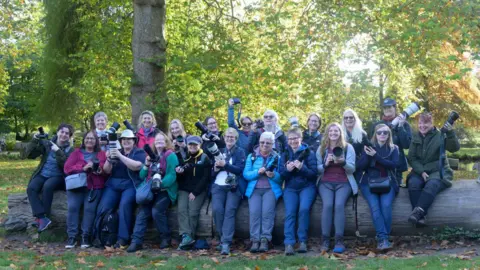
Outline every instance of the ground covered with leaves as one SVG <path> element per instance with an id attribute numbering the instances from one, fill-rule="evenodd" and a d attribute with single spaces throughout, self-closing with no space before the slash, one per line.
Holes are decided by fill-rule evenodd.
<path id="1" fill-rule="evenodd" d="M 122 250 L 83 249 L 78 248 L 68 251 L 64 249 L 65 233 L 46 231 L 34 242 L 25 235 L 6 237 L 4 232 L 0 227 L 0 268 L 13 269 L 153 269 L 157 268 L 168 269 L 283 269 L 443 269 L 480 269 L 480 231 L 466 231 L 459 228 L 445 228 L 431 236 L 415 237 L 394 237 L 395 248 L 391 251 L 382 254 L 375 250 L 375 243 L 373 239 L 347 239 L 347 252 L 343 254 L 320 253 L 318 240 L 309 241 L 309 253 L 289 257 L 283 256 L 283 245 L 274 246 L 268 253 L 254 254 L 248 252 L 248 241 L 238 241 L 233 244 L 231 256 L 221 256 L 214 249 L 214 242 L 211 249 L 186 252 L 174 249 L 179 244 L 174 241 L 172 249 L 160 250 L 155 243 L 146 243 L 145 250 L 130 255 Z M 7 211 L 7 194 L 24 191 L 30 175 L 39 161 L 0 160 L 0 222 L 5 219 Z"/>

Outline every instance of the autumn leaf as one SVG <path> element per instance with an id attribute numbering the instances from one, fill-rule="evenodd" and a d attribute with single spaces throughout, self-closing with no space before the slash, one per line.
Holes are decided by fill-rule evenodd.
<path id="1" fill-rule="evenodd" d="M 176 269 L 185 269 L 185 266 L 178 265 L 177 264 Z"/>
<path id="2" fill-rule="evenodd" d="M 207 269 L 211 268 L 211 265 L 204 263 L 206 264 L 203 264 L 202 268 Z"/>
<path id="3" fill-rule="evenodd" d="M 86 264 L 85 258 L 84 257 L 80 257 L 79 259 L 78 257 L 76 261 L 81 264 Z"/>
<path id="4" fill-rule="evenodd" d="M 86 252 L 84 251 L 83 251 L 80 252 L 76 255 L 79 257 L 85 257 L 90 255 Z"/>
<path id="5" fill-rule="evenodd" d="M 100 268 L 105 266 L 105 264 L 101 261 L 99 260 L 98 262 L 97 260 L 96 267 L 99 267 Z"/>
<path id="6" fill-rule="evenodd" d="M 427 266 L 428 262 L 424 262 L 424 263 L 416 267 L 419 268 Z"/>
<path id="7" fill-rule="evenodd" d="M 444 267 L 448 267 L 448 264 L 447 263 L 443 263 L 442 266 L 442 267 L 446 268 Z"/>
<path id="8" fill-rule="evenodd" d="M 218 259 L 214 257 L 211 258 L 214 263 L 219 264 L 220 263 Z"/>
<path id="9" fill-rule="evenodd" d="M 260 270 L 261 269 L 257 264 L 255 267 L 255 270 Z"/>

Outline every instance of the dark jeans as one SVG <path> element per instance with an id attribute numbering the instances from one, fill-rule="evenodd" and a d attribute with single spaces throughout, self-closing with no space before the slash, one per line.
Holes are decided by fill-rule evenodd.
<path id="1" fill-rule="evenodd" d="M 80 188 L 82 189 L 68 190 L 67 193 L 68 215 L 67 216 L 67 233 L 69 238 L 78 236 L 79 220 L 80 211 L 83 205 L 83 217 L 81 226 L 82 232 L 82 237 L 90 237 L 92 233 L 94 221 L 95 219 L 97 206 L 102 196 L 102 190 L 93 190 L 91 191 L 86 188 Z M 95 198 L 89 203 L 89 196 L 92 191 L 92 198 Z"/>
<path id="2" fill-rule="evenodd" d="M 156 194 L 153 202 L 149 204 L 141 205 L 138 207 L 140 208 L 137 215 L 133 232 L 132 237 L 132 241 L 137 244 L 142 244 L 144 240 L 144 236 L 146 231 L 149 219 L 153 216 L 154 223 L 157 230 L 161 239 L 165 239 L 169 241 L 171 237 L 170 231 L 168 225 L 167 211 L 171 201 L 166 190 Z"/>
<path id="3" fill-rule="evenodd" d="M 131 179 L 109 179 L 109 185 L 104 188 L 103 195 L 97 210 L 97 216 L 99 216 L 111 209 L 118 209 L 119 223 L 118 234 L 118 238 L 128 242 L 133 223 L 133 209 L 136 203 L 135 198 L 136 190 L 131 184 Z"/>
<path id="4" fill-rule="evenodd" d="M 297 190 L 286 188 L 284 192 L 285 217 L 284 232 L 285 237 L 284 242 L 285 245 L 293 245 L 296 243 L 295 236 L 295 225 L 297 221 L 297 214 L 298 216 L 298 228 L 297 233 L 299 242 L 306 242 L 308 237 L 308 231 L 310 220 L 310 213 L 311 207 L 316 197 L 316 189 L 314 185 L 312 185 L 299 190 Z"/>
<path id="5" fill-rule="evenodd" d="M 366 181 L 360 185 L 360 189 L 369 206 L 371 213 L 372 220 L 376 231 L 376 236 L 377 240 L 388 239 L 391 231 L 392 217 L 392 204 L 395 197 L 395 191 L 392 187 L 389 193 L 380 194 L 372 193 Z"/>
<path id="6" fill-rule="evenodd" d="M 320 185 L 319 190 L 323 205 L 321 222 L 322 232 L 322 236 L 330 238 L 331 234 L 332 220 L 335 228 L 335 237 L 343 237 L 344 233 L 345 223 L 345 205 L 352 192 L 351 187 L 349 183 L 326 183 L 322 182 Z"/>
<path id="7" fill-rule="evenodd" d="M 222 186 L 215 184 L 213 184 L 211 192 L 212 192 L 212 204 L 215 226 L 217 234 L 221 236 L 221 243 L 226 244 L 231 244 L 235 229 L 235 222 L 236 214 L 239 204 L 241 200 L 241 196 L 240 192 L 238 188 L 235 192 L 232 192 L 230 186 Z"/>
<path id="8" fill-rule="evenodd" d="M 63 176 L 46 178 L 38 174 L 32 179 L 28 185 L 27 189 L 27 193 L 28 197 L 32 210 L 33 215 L 38 218 L 42 218 L 50 215 L 51 211 L 51 207 L 53 199 L 53 195 L 55 190 L 60 190 L 65 189 L 65 181 Z M 40 199 L 40 191 L 42 195 L 42 199 Z"/>
<path id="9" fill-rule="evenodd" d="M 426 215 L 429 208 L 433 202 L 437 194 L 446 189 L 447 185 L 438 179 L 430 179 L 426 181 L 419 175 L 415 173 L 411 173 L 408 178 L 408 185 L 409 195 L 412 207 L 412 209 L 416 207 L 421 207 L 425 212 Z"/>

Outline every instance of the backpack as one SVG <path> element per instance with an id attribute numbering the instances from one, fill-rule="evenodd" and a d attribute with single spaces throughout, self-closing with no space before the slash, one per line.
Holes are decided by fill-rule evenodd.
<path id="1" fill-rule="evenodd" d="M 113 209 L 110 209 L 100 215 L 97 219 L 95 223 L 94 232 L 95 239 L 94 244 L 96 248 L 107 246 L 113 246 L 117 241 L 118 228 L 119 224 L 119 219 L 117 211 Z"/>

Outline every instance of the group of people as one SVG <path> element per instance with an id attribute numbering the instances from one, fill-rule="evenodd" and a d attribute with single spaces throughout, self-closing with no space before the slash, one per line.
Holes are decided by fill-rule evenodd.
<path id="1" fill-rule="evenodd" d="M 101 111 L 94 116 L 96 129 L 84 134 L 80 148 L 74 150 L 70 143 L 74 127 L 63 123 L 59 126 L 53 139 L 47 140 L 36 134 L 27 149 L 29 158 L 43 157 L 28 185 L 27 191 L 38 232 L 44 231 L 52 222 L 49 218 L 54 190 L 67 188 L 68 211 L 66 248 L 75 248 L 81 228 L 81 248 L 89 248 L 93 242 L 134 252 L 142 248 L 148 220 L 153 218 L 160 240 L 160 248 L 170 247 L 171 235 L 167 220 L 168 207 L 177 202 L 179 232 L 181 239 L 179 249 L 186 250 L 194 248 L 201 207 L 206 199 L 211 199 L 213 217 L 217 236 L 220 244 L 215 248 L 224 255 L 228 255 L 234 234 L 236 213 L 242 199 L 248 199 L 249 208 L 251 252 L 266 252 L 272 237 L 277 202 L 282 195 L 285 203 L 284 240 L 286 256 L 306 252 L 311 208 L 319 193 L 323 206 L 321 218 L 322 237 L 321 251 L 331 250 L 332 226 L 334 239 L 333 252 L 344 253 L 345 206 L 348 199 L 361 191 L 370 208 L 379 251 L 391 249 L 393 244 L 389 241 L 392 221 L 392 203 L 402 184 L 408 187 L 412 209 L 410 216 L 404 218 L 416 226 L 425 226 L 428 210 L 438 193 L 451 186 L 453 174 L 447 160 L 439 159 L 444 149 L 453 152 L 459 150 L 460 145 L 451 124 L 447 122 L 441 130 L 434 127 L 432 114 L 425 112 L 418 116 L 418 131 L 412 133 L 409 123 L 398 112 L 395 100 L 388 98 L 383 102 L 383 119 L 375 123 L 369 135 L 362 127 L 362 122 L 355 111 L 348 109 L 343 112 L 341 123 L 329 123 L 321 133 L 322 121 L 318 113 L 308 115 L 305 131 L 295 126 L 284 132 L 279 125 L 279 117 L 274 110 L 265 110 L 262 121 L 254 121 L 248 116 L 235 119 L 234 100 L 228 100 L 228 127 L 225 132 L 220 132 L 215 117 L 207 117 L 203 124 L 206 129 L 200 136 L 187 134 L 181 121 L 177 119 L 171 121 L 167 133 L 157 129 L 154 114 L 148 110 L 141 114 L 136 132 L 126 128 L 119 137 L 120 147 L 112 147 L 106 138 L 108 117 Z M 148 199 L 138 200 L 146 184 L 152 185 L 156 178 L 160 183 Z M 116 240 L 104 241 L 98 238 L 107 230 Z M 145 145 L 149 145 L 158 157 L 154 160 L 144 150 Z M 84 186 L 72 188 L 70 183 L 86 178 Z M 412 169 L 404 181 L 401 174 L 408 170 L 408 163 Z M 135 217 L 134 212 L 137 202 L 139 210 Z M 80 227 L 80 211 L 84 208 Z M 408 149 L 408 160 L 403 152 Z"/>

